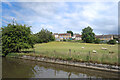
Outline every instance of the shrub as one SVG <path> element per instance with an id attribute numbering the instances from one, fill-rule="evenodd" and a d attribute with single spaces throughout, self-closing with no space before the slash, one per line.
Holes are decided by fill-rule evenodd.
<path id="1" fill-rule="evenodd" d="M 67 41 L 73 41 L 69 39 L 68 39 Z"/>
<path id="2" fill-rule="evenodd" d="M 46 29 L 41 28 L 43 29 L 39 32 L 35 34 L 34 33 L 36 43 L 46 43 L 52 41 L 56 40 L 55 39 L 55 38 L 52 34 L 52 32 L 51 32 Z"/>
<path id="3" fill-rule="evenodd" d="M 78 42 L 83 43 L 83 40 L 77 40 L 74 42 Z"/>
<path id="4" fill-rule="evenodd" d="M 114 39 L 115 40 L 110 40 L 109 39 L 108 44 L 116 44 L 116 40 Z"/>
<path id="5" fill-rule="evenodd" d="M 100 43 L 100 39 L 96 38 L 98 39 L 95 39 L 94 43 L 99 44 Z"/>
<path id="6" fill-rule="evenodd" d="M 66 39 L 63 39 L 63 41 L 66 41 Z"/>
<path id="7" fill-rule="evenodd" d="M 73 60 L 71 59 L 73 58 L 69 57 L 65 60 Z"/>
<path id="8" fill-rule="evenodd" d="M 15 52 L 20 52 L 22 48 L 23 49 L 26 49 L 33 48 L 34 43 L 34 39 L 32 38 L 34 38 L 32 34 L 31 35 L 30 25 L 28 28 L 24 23 L 24 25 L 16 23 L 14 25 L 14 22 L 9 24 L 8 25 L 3 27 L 2 30 L 2 53 L 5 57 L 8 53 Z"/>

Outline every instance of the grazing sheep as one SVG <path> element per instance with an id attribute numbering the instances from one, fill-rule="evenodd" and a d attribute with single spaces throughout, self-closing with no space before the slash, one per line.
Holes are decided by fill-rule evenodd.
<path id="1" fill-rule="evenodd" d="M 114 45 L 110 45 L 110 47 L 116 46 Z"/>
<path id="2" fill-rule="evenodd" d="M 81 48 L 84 49 L 84 47 Z"/>
<path id="3" fill-rule="evenodd" d="M 102 50 L 107 50 L 107 48 L 103 48 L 102 46 Z"/>
<path id="4" fill-rule="evenodd" d="M 94 50 L 93 49 L 93 53 L 96 53 L 98 51 Z"/>

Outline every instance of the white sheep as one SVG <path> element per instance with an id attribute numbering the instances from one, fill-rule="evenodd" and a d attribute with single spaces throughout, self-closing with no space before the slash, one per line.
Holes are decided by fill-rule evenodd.
<path id="1" fill-rule="evenodd" d="M 93 53 L 97 53 L 97 51 L 95 50 L 93 50 Z"/>
<path id="2" fill-rule="evenodd" d="M 107 48 L 103 48 L 102 46 L 102 50 L 107 50 Z"/>
<path id="3" fill-rule="evenodd" d="M 84 47 L 81 48 L 84 49 Z"/>
<path id="4" fill-rule="evenodd" d="M 110 47 L 116 46 L 114 45 L 110 45 Z"/>

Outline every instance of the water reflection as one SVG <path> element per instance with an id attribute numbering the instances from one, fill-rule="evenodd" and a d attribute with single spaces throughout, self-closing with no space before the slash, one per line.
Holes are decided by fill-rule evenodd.
<path id="1" fill-rule="evenodd" d="M 3 68 L 3 78 L 68 78 L 68 80 L 71 78 L 90 78 L 88 79 L 95 78 L 113 78 L 118 76 L 116 74 L 112 74 L 108 72 L 104 72 L 104 73 L 100 71 L 97 71 L 83 68 L 75 67 L 67 66 L 63 65 L 53 64 L 42 62 L 33 61 L 27 60 L 18 59 L 8 58 L 3 58 L 3 66 L 2 64 Z"/>

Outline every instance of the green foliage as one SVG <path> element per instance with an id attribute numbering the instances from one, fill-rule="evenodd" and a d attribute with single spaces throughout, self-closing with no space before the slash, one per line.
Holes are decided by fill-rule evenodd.
<path id="1" fill-rule="evenodd" d="M 109 40 L 108 43 L 109 44 L 116 44 L 116 40 L 114 38 L 113 40 Z"/>
<path id="2" fill-rule="evenodd" d="M 33 48 L 34 43 L 31 33 L 30 27 L 26 27 L 26 25 L 17 24 L 16 22 L 16 24 L 12 23 L 14 24 L 9 24 L 5 27 L 2 28 L 2 53 L 6 56 L 8 53 L 13 52 L 18 52 L 22 49 L 24 49 L 27 48 L 25 49 L 32 48 Z"/>
<path id="3" fill-rule="evenodd" d="M 66 39 L 63 39 L 63 41 L 66 41 Z"/>
<path id="4" fill-rule="evenodd" d="M 86 59 L 87 62 L 88 60 L 89 62 L 90 58 L 87 54 Z"/>
<path id="5" fill-rule="evenodd" d="M 95 33 L 93 33 L 93 29 L 92 28 L 88 26 L 87 28 L 82 29 L 82 40 L 87 43 L 93 43 L 95 39 Z"/>
<path id="6" fill-rule="evenodd" d="M 72 60 L 72 58 L 71 57 L 67 57 L 66 60 Z"/>
<path id="7" fill-rule="evenodd" d="M 55 39 L 53 35 L 52 36 L 52 32 L 51 32 L 46 29 L 42 29 L 39 33 L 35 34 L 35 39 L 36 43 L 41 43 L 45 42 L 45 43 L 50 41 L 54 41 Z"/>
<path id="8" fill-rule="evenodd" d="M 73 36 L 73 32 L 71 31 L 67 31 L 67 33 L 71 33 L 71 36 Z"/>
<path id="9" fill-rule="evenodd" d="M 96 38 L 94 42 L 94 43 L 99 44 L 100 43 L 100 39 Z"/>
<path id="10" fill-rule="evenodd" d="M 68 39 L 67 41 L 73 41 L 69 39 Z"/>
<path id="11" fill-rule="evenodd" d="M 83 43 L 83 41 L 81 40 L 74 40 L 74 42 L 78 42 Z"/>

